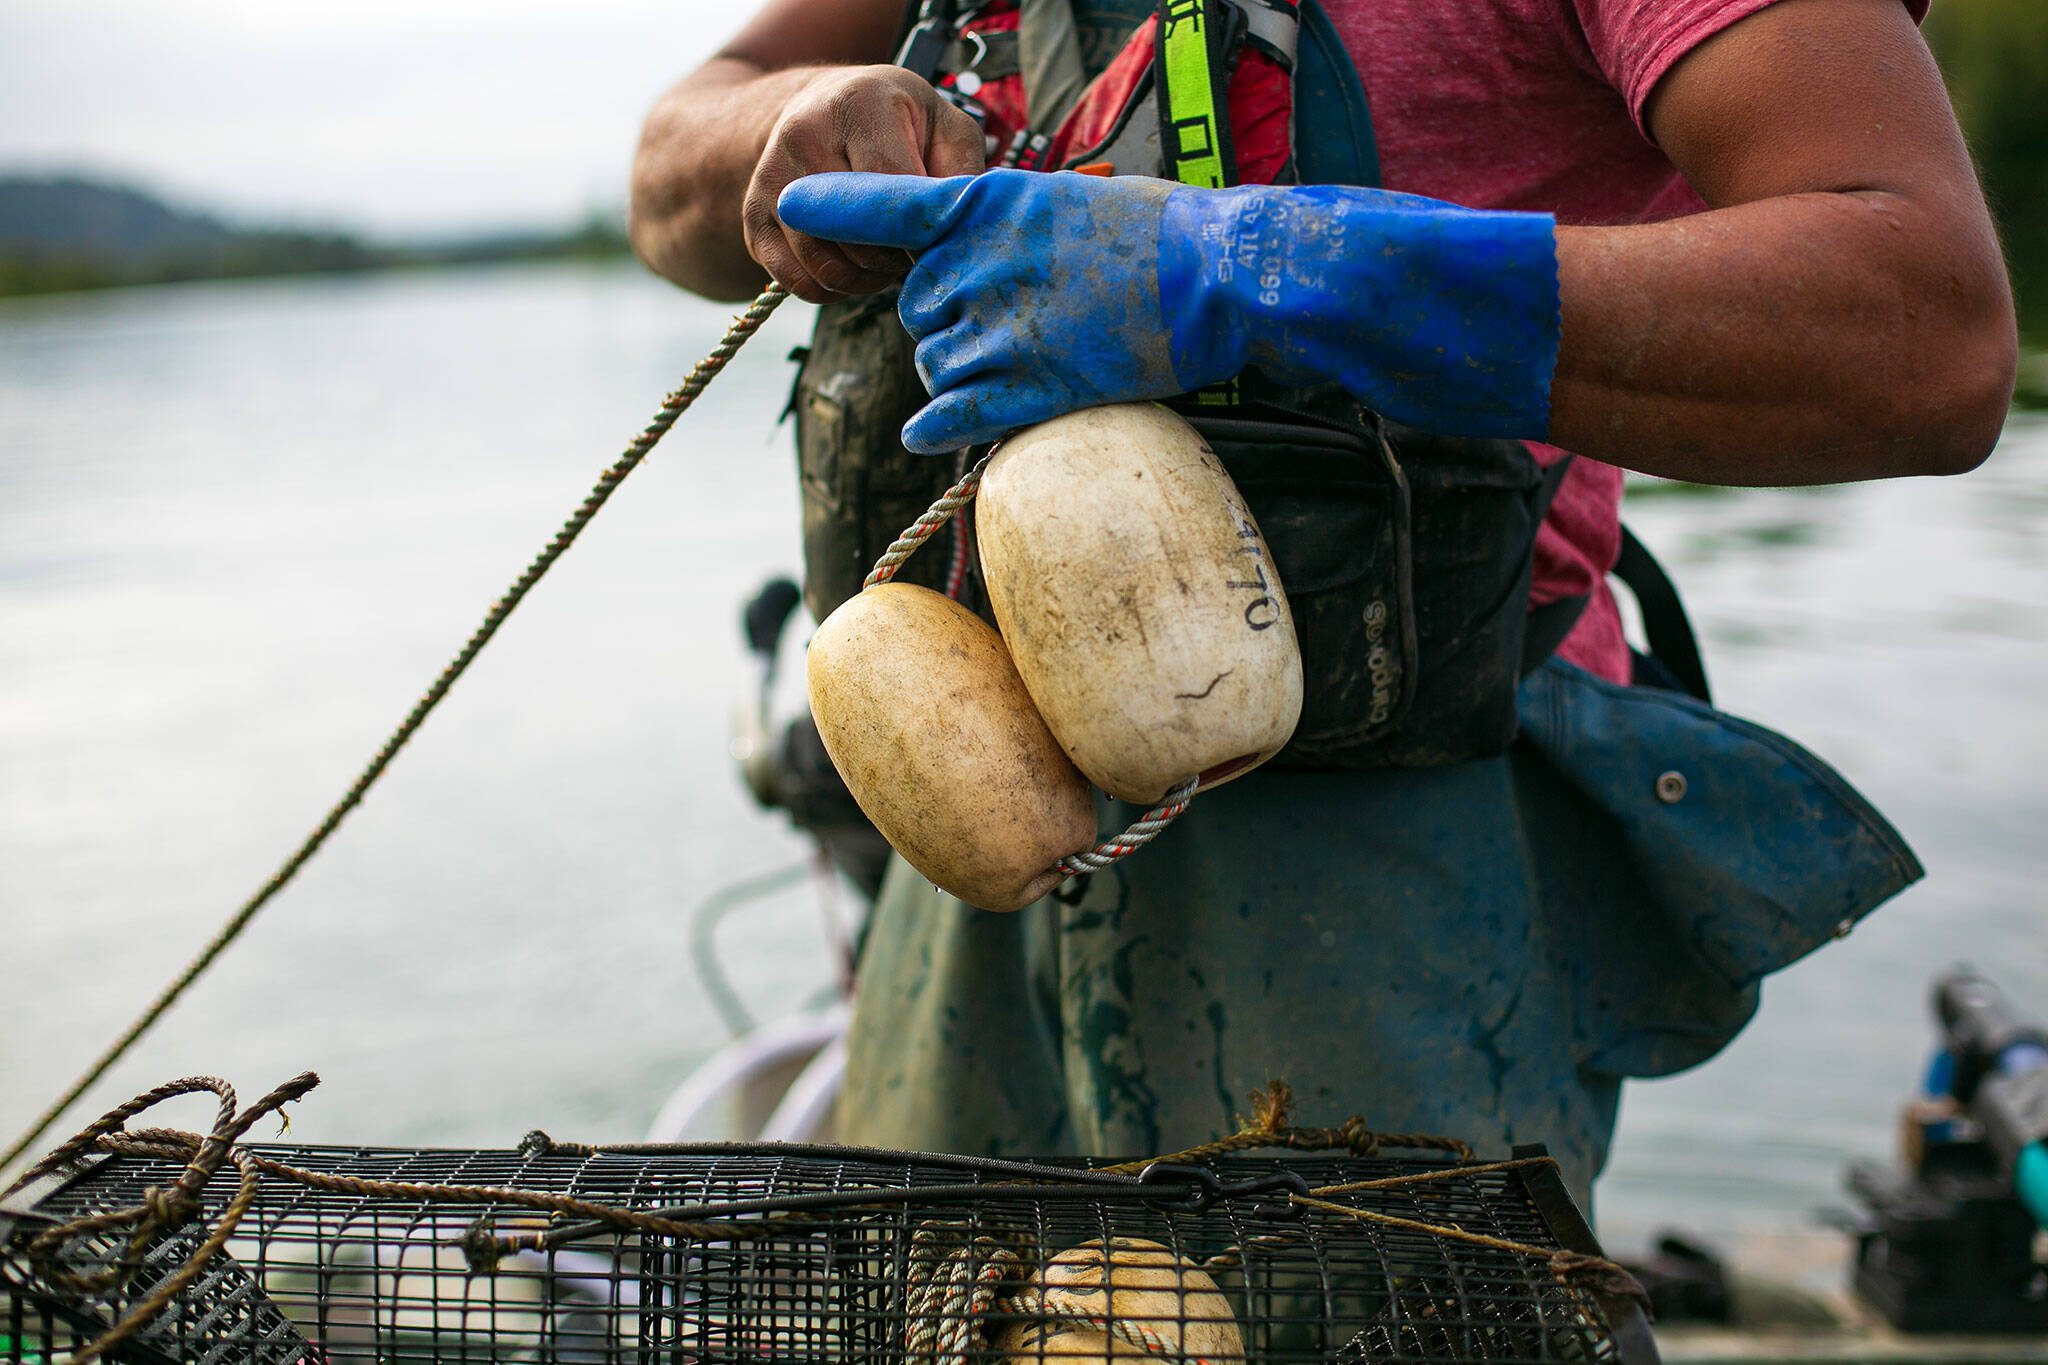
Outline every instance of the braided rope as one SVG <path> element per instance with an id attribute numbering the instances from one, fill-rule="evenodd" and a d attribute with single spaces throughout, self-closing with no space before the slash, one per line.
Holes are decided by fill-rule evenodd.
<path id="1" fill-rule="evenodd" d="M 1135 1175 L 1154 1162 L 1185 1164 L 1241 1151 L 1275 1148 L 1303 1151 L 1345 1150 L 1358 1157 L 1374 1157 L 1385 1147 L 1444 1151 L 1466 1164 L 1476 1159 L 1471 1146 L 1460 1140 L 1436 1134 L 1376 1131 L 1366 1124 L 1362 1116 L 1352 1115 L 1334 1128 L 1299 1127 L 1292 1122 L 1293 1093 L 1288 1082 L 1275 1079 L 1250 1095 L 1252 1113 L 1238 1116 L 1238 1130 L 1232 1134 L 1164 1156 L 1097 1167 L 1098 1172 Z M 1383 1184 L 1389 1186 L 1439 1178 L 1435 1174 L 1388 1177 Z M 1381 1182 L 1313 1190 L 1320 1195 L 1357 1188 L 1377 1187 Z"/>
<path id="2" fill-rule="evenodd" d="M 238 1141 L 260 1119 L 304 1095 L 319 1082 L 315 1074 L 303 1073 L 270 1092 L 245 1110 L 239 1110 L 233 1086 L 216 1077 L 192 1077 L 162 1085 L 111 1111 L 36 1165 L 23 1177 L 25 1181 L 54 1170 L 88 1150 L 118 1141 L 115 1131 L 135 1114 L 175 1096 L 211 1090 L 220 1100 L 215 1127 L 204 1139 L 152 1129 L 128 1136 L 155 1149 L 150 1154 L 187 1159 L 186 1169 L 169 1190 L 151 1187 L 137 1205 L 88 1216 L 42 1231 L 28 1243 L 27 1253 L 43 1281 L 74 1294 L 97 1294 L 123 1283 L 139 1269 L 152 1240 L 189 1222 L 199 1212 L 199 1191 L 223 1164 L 235 1165 L 239 1177 L 236 1193 L 192 1253 L 102 1335 L 72 1355 L 68 1365 L 86 1365 L 135 1335 L 194 1283 L 227 1242 L 260 1194 L 260 1177 L 256 1159 Z M 126 1229 L 126 1244 L 112 1266 L 82 1275 L 62 1268 L 61 1251 L 78 1239 Z M 157 1140 L 167 1136 L 191 1139 L 174 1148 Z"/>
<path id="3" fill-rule="evenodd" d="M 788 295 L 779 285 L 771 285 L 734 319 L 715 348 L 695 366 L 619 458 L 601 474 L 589 494 L 523 572 L 489 610 L 458 653 L 440 673 L 317 827 L 171 982 L 83 1073 L 0 1156 L 0 1171 L 14 1162 L 139 1040 L 319 850 L 362 799 L 528 593 L 567 550 L 614 492 Z"/>
<path id="4" fill-rule="evenodd" d="M 907 529 L 888 546 L 862 584 L 863 589 L 890 581 L 907 558 L 951 519 L 957 511 L 971 501 L 978 491 L 985 470 L 992 453 L 980 459 Z"/>
<path id="5" fill-rule="evenodd" d="M 1091 875 L 1110 866 L 1147 845 L 1185 812 L 1199 785 L 1199 777 L 1191 777 L 1169 790 L 1159 804 L 1146 811 L 1130 827 L 1089 849 L 1068 855 L 1054 864 L 1053 870 L 1070 877 Z M 978 492 L 988 463 L 996 451 L 993 447 L 885 549 L 862 584 L 863 590 L 891 581 L 907 558 L 971 503 Z M 957 598 L 965 564 L 965 533 L 961 530 L 956 541 L 954 564 L 948 578 L 947 596 Z"/>
<path id="6" fill-rule="evenodd" d="M 1022 1263 L 1013 1251 L 986 1235 L 969 1236 L 958 1224 L 922 1223 L 913 1234 L 909 1259 L 904 1343 L 907 1359 L 938 1365 L 963 1365 L 968 1354 L 983 1348 L 979 1320 L 994 1307 L 1003 1285 L 1022 1270 Z"/>
<path id="7" fill-rule="evenodd" d="M 1199 778 L 1190 777 L 1170 790 L 1160 804 L 1148 810 L 1126 830 L 1089 850 L 1069 855 L 1055 864 L 1055 869 L 1070 876 L 1089 875 L 1110 866 L 1148 844 L 1176 820 L 1188 808 L 1199 784 Z"/>
<path id="8" fill-rule="evenodd" d="M 1547 1266 L 1556 1282 L 1567 1288 L 1590 1288 L 1600 1292 L 1639 1298 L 1648 1306 L 1647 1293 L 1628 1271 L 1605 1257 L 1558 1247 L 1547 1249 L 1446 1224 L 1413 1219 L 1292 1192 L 1286 1197 L 1293 1206 L 1539 1260 Z M 1451 1168 L 1458 1178 L 1556 1164 L 1555 1157 L 1541 1156 Z M 1380 1188 L 1425 1184 L 1428 1177 L 1416 1176 L 1376 1184 Z"/>

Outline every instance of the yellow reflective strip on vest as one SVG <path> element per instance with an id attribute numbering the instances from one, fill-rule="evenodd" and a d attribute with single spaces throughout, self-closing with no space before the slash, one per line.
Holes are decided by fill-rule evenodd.
<path id="1" fill-rule="evenodd" d="M 1228 179 L 1223 157 L 1223 141 L 1219 134 L 1220 120 L 1226 116 L 1212 69 L 1208 29 L 1208 0 L 1170 0 L 1160 8 L 1163 63 L 1159 75 L 1164 86 L 1166 142 L 1161 151 L 1175 179 L 1184 184 L 1210 188 L 1223 188 Z"/>
<path id="2" fill-rule="evenodd" d="M 1209 0 L 1168 0 L 1159 6 L 1160 50 L 1155 82 L 1164 111 L 1161 154 L 1171 178 L 1193 187 L 1224 188 L 1230 179 L 1226 165 L 1227 107 L 1224 88 L 1212 66 L 1209 23 L 1213 16 Z M 1201 407 L 1235 407 L 1243 401 L 1235 378 L 1207 387 L 1193 396 Z"/>

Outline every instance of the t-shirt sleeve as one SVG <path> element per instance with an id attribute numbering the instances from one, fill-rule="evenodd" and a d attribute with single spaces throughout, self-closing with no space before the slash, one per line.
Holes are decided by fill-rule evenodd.
<path id="1" fill-rule="evenodd" d="M 1702 42 L 1778 0 L 1571 0 L 1594 58 L 1611 84 L 1624 96 L 1631 116 L 1644 133 L 1643 110 L 1657 82 L 1685 55 Z M 1916 23 L 1924 17 L 1929 0 L 1904 0 Z"/>

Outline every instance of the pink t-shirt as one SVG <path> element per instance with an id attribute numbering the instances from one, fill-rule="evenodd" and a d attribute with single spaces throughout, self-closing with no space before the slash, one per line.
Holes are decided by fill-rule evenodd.
<path id="1" fill-rule="evenodd" d="M 1775 0 L 1324 0 L 1324 7 L 1351 53 L 1368 96 L 1386 187 L 1480 208 L 1549 211 L 1564 225 L 1612 225 L 1660 221 L 1707 207 L 1644 131 L 1641 112 L 1658 80 L 1691 48 Z M 1539 603 L 1590 591 L 1594 598 L 1558 655 L 1601 676 L 1626 682 L 1630 659 L 1606 576 L 1618 554 L 1622 472 L 1581 456 L 1568 471 L 1536 544 L 1533 599 Z M 1563 455 L 1556 447 L 1530 444 L 1546 466 Z M 1926 0 L 1907 0 L 1917 19 Z"/>

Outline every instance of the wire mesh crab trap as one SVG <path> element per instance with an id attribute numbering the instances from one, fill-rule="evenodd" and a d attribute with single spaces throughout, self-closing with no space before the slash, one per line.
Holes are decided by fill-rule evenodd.
<path id="1" fill-rule="evenodd" d="M 558 1362 L 562 1365 L 801 1362 L 1023 1362 L 1035 1360 L 1641 1362 L 1656 1359 L 1639 1306 L 1591 1236 L 1540 1148 L 1484 1165 L 1432 1157 L 1194 1156 L 1119 1167 L 1072 1161 L 1027 1163 L 822 1146 L 581 1147 L 532 1136 L 517 1150 L 462 1151 L 272 1145 L 118 1128 L 46 1169 L 0 1204 L 0 1361 L 17 1365 L 95 1358 L 146 1365 L 414 1365 L 427 1362 Z M 209 1154 L 221 1178 L 190 1181 Z"/>

